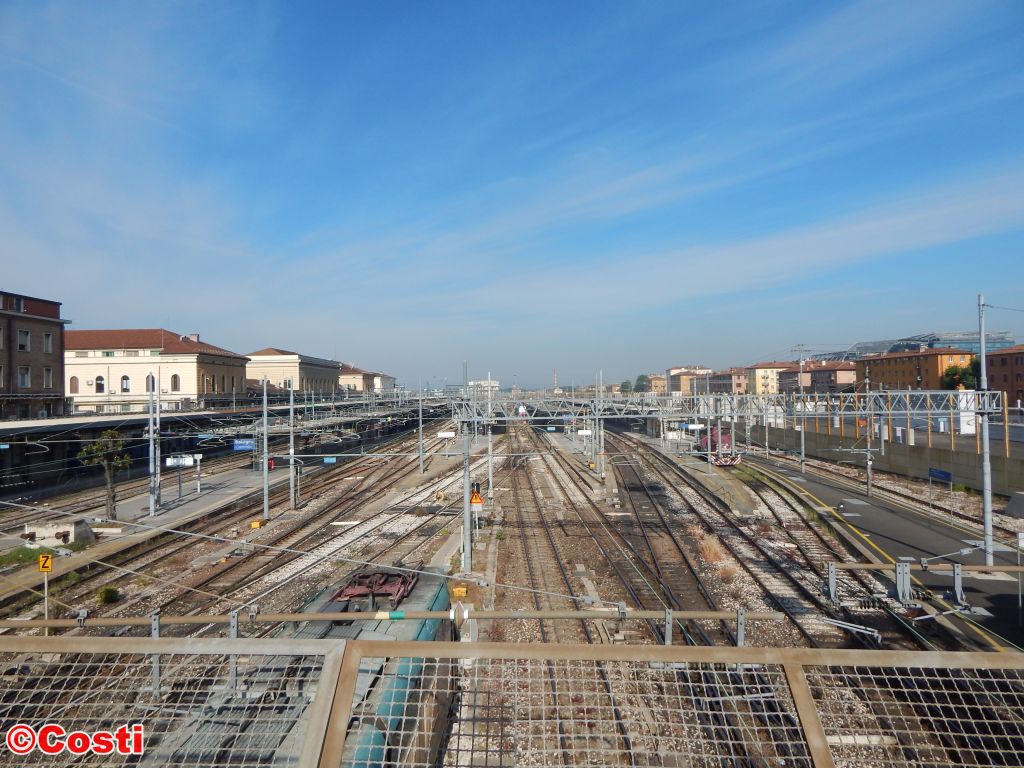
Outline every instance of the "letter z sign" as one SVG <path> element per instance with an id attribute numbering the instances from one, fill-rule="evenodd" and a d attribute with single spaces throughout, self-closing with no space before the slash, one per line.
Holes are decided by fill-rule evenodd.
<path id="1" fill-rule="evenodd" d="M 53 554 L 40 554 L 38 560 L 38 571 L 42 573 L 48 573 L 52 571 Z"/>

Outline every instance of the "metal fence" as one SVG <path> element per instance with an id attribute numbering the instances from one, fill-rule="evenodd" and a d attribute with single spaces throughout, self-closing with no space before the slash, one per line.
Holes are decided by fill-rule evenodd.
<path id="1" fill-rule="evenodd" d="M 230 765 L 375 766 L 481 766 L 566 765 L 698 766 L 1020 765 L 1024 750 L 1024 655 L 664 646 L 587 646 L 536 644 L 411 643 L 386 641 L 208 640 L 0 637 L 0 719 L 4 735 L 16 726 L 57 723 L 66 731 L 110 731 L 125 723 L 145 726 L 144 755 L 76 757 L 76 764 L 180 766 Z M 33 751 L 21 757 L 0 744 L 1 765 L 62 765 L 71 761 Z"/>

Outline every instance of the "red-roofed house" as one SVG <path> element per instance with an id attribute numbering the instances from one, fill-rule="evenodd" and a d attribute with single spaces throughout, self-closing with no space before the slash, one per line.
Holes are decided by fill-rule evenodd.
<path id="1" fill-rule="evenodd" d="M 114 329 L 110 330 L 66 330 L 65 335 L 64 369 L 67 396 L 72 400 L 76 412 L 116 413 L 146 410 L 152 381 L 158 381 L 162 408 L 170 410 L 186 410 L 227 403 L 245 395 L 246 357 L 200 340 L 198 334 L 183 335 L 164 329 Z"/>

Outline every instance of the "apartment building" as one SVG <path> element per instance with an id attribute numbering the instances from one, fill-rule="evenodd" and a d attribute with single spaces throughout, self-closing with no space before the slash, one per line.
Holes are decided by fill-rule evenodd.
<path id="1" fill-rule="evenodd" d="M 866 356 L 856 361 L 856 388 L 862 391 L 867 385 L 872 389 L 904 389 L 936 390 L 941 389 L 942 376 L 949 366 L 969 366 L 973 355 L 968 350 L 955 348 L 944 348 L 936 349 L 926 348 L 914 351 L 887 353 Z"/>
<path id="2" fill-rule="evenodd" d="M 666 370 L 668 394 L 681 395 L 688 395 L 704 391 L 705 379 L 713 373 L 712 369 L 697 365 L 690 365 L 686 366 L 676 366 Z"/>
<path id="3" fill-rule="evenodd" d="M 1001 349 L 991 353 L 986 350 L 986 366 L 987 382 L 990 389 L 1004 392 L 1010 407 L 1019 407 L 1024 400 L 1024 345 L 1017 345 Z"/>
<path id="4" fill-rule="evenodd" d="M 0 419 L 17 419 L 59 416 L 64 414 L 65 406 L 64 379 L 64 326 L 70 322 L 60 317 L 62 302 L 37 298 L 10 292 L 0 291 Z"/>
<path id="5" fill-rule="evenodd" d="M 851 361 L 828 361 L 820 362 L 816 361 L 811 364 L 810 371 L 810 390 L 815 393 L 820 394 L 838 393 L 851 391 L 855 388 L 856 380 L 856 364 Z"/>
<path id="6" fill-rule="evenodd" d="M 714 394 L 735 394 L 740 395 L 748 393 L 748 377 L 746 369 L 733 367 L 722 371 L 714 372 L 709 377 L 703 377 L 695 382 L 700 385 L 707 384 L 707 392 Z M 701 386 L 698 393 L 705 394 L 705 389 Z"/>
<path id="7" fill-rule="evenodd" d="M 794 366 L 798 365 L 797 361 L 768 361 L 754 364 L 745 368 L 747 375 L 747 394 L 768 395 L 779 393 L 779 373 Z"/>

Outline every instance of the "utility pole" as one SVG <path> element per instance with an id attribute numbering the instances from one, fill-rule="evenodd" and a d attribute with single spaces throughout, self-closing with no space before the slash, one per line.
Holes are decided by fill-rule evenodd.
<path id="1" fill-rule="evenodd" d="M 154 382 L 155 398 L 155 471 L 155 502 L 157 509 L 162 505 L 161 482 L 161 460 L 162 462 L 160 437 L 161 433 L 161 409 L 160 386 L 160 369 L 158 365 L 157 377 Z"/>
<path id="2" fill-rule="evenodd" d="M 604 423 L 601 417 L 601 408 L 603 404 L 603 370 L 599 370 L 598 375 L 598 399 L 599 409 L 597 417 L 598 430 L 597 434 L 599 439 L 598 446 L 598 473 L 603 484 L 605 477 L 605 465 L 604 458 L 605 454 Z"/>
<path id="3" fill-rule="evenodd" d="M 866 496 L 870 497 L 872 493 L 872 437 L 874 425 L 873 418 L 873 402 L 870 390 L 870 377 L 866 370 L 865 383 L 868 411 L 866 460 Z"/>
<path id="4" fill-rule="evenodd" d="M 800 440 L 800 472 L 805 475 L 806 464 L 805 449 L 806 409 L 806 403 L 804 399 L 804 386 L 803 382 L 804 360 L 804 344 L 799 344 L 799 378 L 798 385 L 800 397 L 801 415 Z"/>
<path id="5" fill-rule="evenodd" d="M 981 423 L 983 498 L 983 524 L 985 559 L 985 564 L 989 566 L 993 565 L 993 535 L 991 462 L 990 455 L 988 410 L 986 402 L 980 413 Z M 979 293 L 978 298 L 980 346 L 980 395 L 985 398 L 988 389 L 985 333 L 984 296 Z M 1003 423 L 1003 430 L 1009 430 L 1009 423 Z"/>
<path id="6" fill-rule="evenodd" d="M 492 395 L 491 372 L 488 370 L 487 379 L 487 457 L 488 486 L 487 497 L 489 502 L 493 500 L 493 459 L 492 436 Z"/>
<path id="7" fill-rule="evenodd" d="M 155 463 L 156 459 L 155 446 L 154 396 L 153 387 L 152 383 L 149 388 L 148 407 L 149 462 L 149 514 L 151 517 L 156 515 L 156 486 Z M 156 382 L 151 373 L 146 382 Z"/>
<path id="8" fill-rule="evenodd" d="M 472 533 L 473 521 L 470 503 L 470 452 L 471 436 L 468 423 L 463 425 L 464 435 L 463 464 L 463 489 L 464 493 L 463 526 L 463 541 L 462 572 L 467 573 L 472 573 Z"/>
<path id="9" fill-rule="evenodd" d="M 295 452 L 294 435 L 294 390 L 293 381 L 288 380 L 289 394 L 289 480 L 290 506 L 292 510 L 296 510 L 296 490 L 295 461 L 294 456 Z"/>
<path id="10" fill-rule="evenodd" d="M 268 411 L 267 388 L 267 378 L 263 376 L 262 383 L 262 405 L 263 409 L 262 424 L 263 437 L 262 442 L 263 502 L 263 519 L 265 522 L 269 520 L 269 492 L 268 439 Z"/>
<path id="11" fill-rule="evenodd" d="M 419 395 L 418 420 L 418 444 L 419 466 L 420 474 L 424 474 L 425 470 L 424 465 L 423 425 L 423 395 L 422 380 L 420 379 L 418 383 Z"/>

